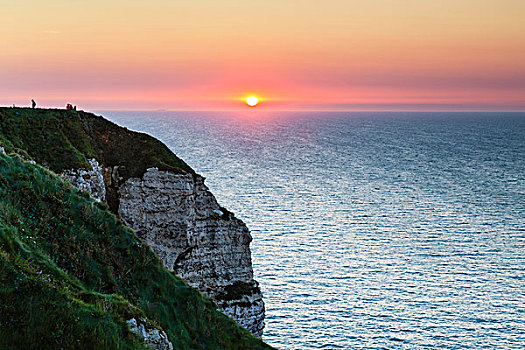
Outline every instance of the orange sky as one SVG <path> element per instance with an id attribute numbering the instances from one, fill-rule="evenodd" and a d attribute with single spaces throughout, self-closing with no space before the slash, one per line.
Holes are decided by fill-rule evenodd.
<path id="1" fill-rule="evenodd" d="M 45 0 L 0 0 L 2 23 L 0 27 L 0 105 L 27 104 L 32 97 L 44 106 L 63 106 L 67 101 L 86 109 L 217 109 L 244 108 L 241 101 L 248 93 L 263 97 L 259 108 L 292 109 L 380 109 L 525 110 L 525 1 L 521 0 L 269 0 L 261 1 L 231 0 L 198 0 L 186 1 L 164 0 Z"/>

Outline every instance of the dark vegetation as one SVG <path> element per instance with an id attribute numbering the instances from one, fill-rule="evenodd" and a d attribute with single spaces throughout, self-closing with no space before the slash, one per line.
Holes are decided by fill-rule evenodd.
<path id="1" fill-rule="evenodd" d="M 225 288 L 224 294 L 218 296 L 218 299 L 230 301 L 239 299 L 243 296 L 250 296 L 255 294 L 260 293 L 260 289 L 257 284 L 255 286 L 249 283 L 244 282 L 240 281 L 237 281 L 230 285 Z"/>
<path id="2" fill-rule="evenodd" d="M 261 341 L 253 337 L 233 321 L 217 311 L 212 303 L 164 268 L 159 258 L 111 213 L 106 210 L 106 205 L 93 200 L 45 168 L 25 161 L 18 155 L 0 155 L 0 349 L 143 349 L 142 342 L 126 327 L 126 320 L 133 317 L 147 319 L 151 327 L 160 327 L 165 330 L 175 349 L 258 349 L 269 348 Z M 71 160 L 75 153 L 71 148 Z"/>
<path id="3" fill-rule="evenodd" d="M 90 168 L 86 158 L 95 158 L 106 167 L 119 166 L 119 174 L 125 180 L 131 177 L 141 177 L 147 168 L 153 167 L 178 173 L 193 173 L 192 169 L 174 154 L 161 142 L 146 134 L 131 131 L 93 114 L 81 111 L 52 109 L 8 108 L 0 108 L 0 144 L 9 152 L 16 152 L 32 159 L 56 172 L 76 168 Z"/>

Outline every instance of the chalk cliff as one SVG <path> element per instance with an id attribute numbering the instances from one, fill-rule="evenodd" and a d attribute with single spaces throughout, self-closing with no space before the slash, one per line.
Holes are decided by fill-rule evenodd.
<path id="1" fill-rule="evenodd" d="M 220 207 L 215 198 L 205 185 L 203 176 L 193 174 L 180 174 L 149 167 L 141 178 L 130 178 L 122 182 L 117 167 L 103 169 L 96 159 L 88 159 L 92 169 L 73 169 L 62 172 L 62 176 L 71 181 L 77 187 L 86 191 L 96 200 L 105 200 L 106 187 L 117 189 L 118 215 L 126 225 L 134 230 L 159 256 L 167 269 L 173 271 L 190 285 L 202 292 L 205 296 L 214 300 L 218 308 L 258 337 L 262 336 L 264 325 L 264 304 L 258 284 L 253 278 L 253 274 L 249 244 L 252 238 L 245 224 L 224 208 Z"/>
<path id="2" fill-rule="evenodd" d="M 116 125 L 101 117 L 80 111 L 12 109 L 0 109 L 0 146 L 47 167 L 90 194 L 92 198 L 107 203 L 111 211 L 118 216 L 142 238 L 159 256 L 166 267 L 180 276 L 189 284 L 214 301 L 219 309 L 236 320 L 255 335 L 261 336 L 264 325 L 264 304 L 258 284 L 254 281 L 249 244 L 251 237 L 246 225 L 227 210 L 221 207 L 205 185 L 203 179 L 159 141 L 148 135 L 131 131 Z"/>
<path id="3" fill-rule="evenodd" d="M 252 239 L 246 225 L 225 209 L 220 207 L 215 198 L 205 185 L 203 176 L 189 174 L 176 174 L 150 167 L 141 178 L 130 178 L 119 187 L 120 199 L 119 214 L 124 223 L 134 230 L 140 238 L 147 242 L 163 261 L 166 268 L 173 271 L 190 285 L 198 289 L 206 296 L 214 300 L 220 310 L 236 320 L 256 336 L 262 336 L 264 313 L 264 305 L 258 284 L 254 280 L 249 245 Z"/>
<path id="4" fill-rule="evenodd" d="M 139 350 L 206 349 L 267 349 L 271 348 L 232 320 L 219 312 L 211 301 L 167 269 L 152 249 L 110 212 L 106 204 L 96 201 L 52 172 L 19 154 L 24 149 L 12 147 L 17 139 L 5 131 L 0 110 L 0 349 L 84 349 L 88 350 L 135 349 Z M 75 171 L 77 177 L 89 181 L 94 167 L 85 172 Z M 100 179 L 101 166 L 95 179 Z"/>

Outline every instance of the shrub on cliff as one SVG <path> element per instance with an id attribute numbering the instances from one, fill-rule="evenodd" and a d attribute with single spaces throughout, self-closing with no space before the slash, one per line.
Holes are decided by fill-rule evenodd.
<path id="1" fill-rule="evenodd" d="M 0 108 L 0 146 L 5 147 L 7 151 L 21 153 L 48 167 L 55 172 L 61 172 L 67 169 L 90 168 L 86 158 L 95 158 L 102 164 L 109 167 L 119 165 L 119 173 L 125 179 L 132 177 L 140 177 L 147 168 L 153 167 L 178 173 L 183 172 L 194 172 L 188 165 L 174 154 L 163 143 L 149 135 L 128 130 L 113 123 L 99 116 L 82 111 L 51 109 L 5 108 Z"/>

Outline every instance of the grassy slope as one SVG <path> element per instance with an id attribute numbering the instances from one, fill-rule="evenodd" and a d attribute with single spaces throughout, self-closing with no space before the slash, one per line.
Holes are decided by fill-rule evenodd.
<path id="1" fill-rule="evenodd" d="M 124 320 L 142 315 L 165 330 L 176 349 L 262 349 L 268 347 L 221 313 L 217 312 L 211 303 L 173 274 L 165 269 L 154 253 L 100 203 L 96 202 L 45 168 L 23 161 L 20 157 L 0 155 L 0 349 L 142 349 L 141 343 L 126 327 Z M 49 165 L 53 159 L 31 147 L 31 156 L 40 161 L 47 159 Z M 68 145 L 69 159 L 82 163 L 83 159 Z M 3 145 L 20 147 L 21 138 L 12 138 Z M 52 137 L 51 133 L 33 130 L 35 136 Z"/>
<path id="2" fill-rule="evenodd" d="M 175 172 L 187 172 L 194 173 L 192 169 L 174 154 L 161 142 L 146 134 L 131 131 L 93 114 L 80 111 L 72 111 L 51 109 L 7 108 L 0 108 L 0 145 L 8 151 L 21 153 L 34 159 L 37 163 L 45 165 L 55 172 L 60 172 L 66 169 L 77 168 L 89 168 L 86 158 L 94 157 L 106 166 L 125 166 L 120 169 L 120 175 L 125 179 L 132 177 L 140 177 L 148 167 L 157 167 L 162 170 L 169 170 Z"/>

